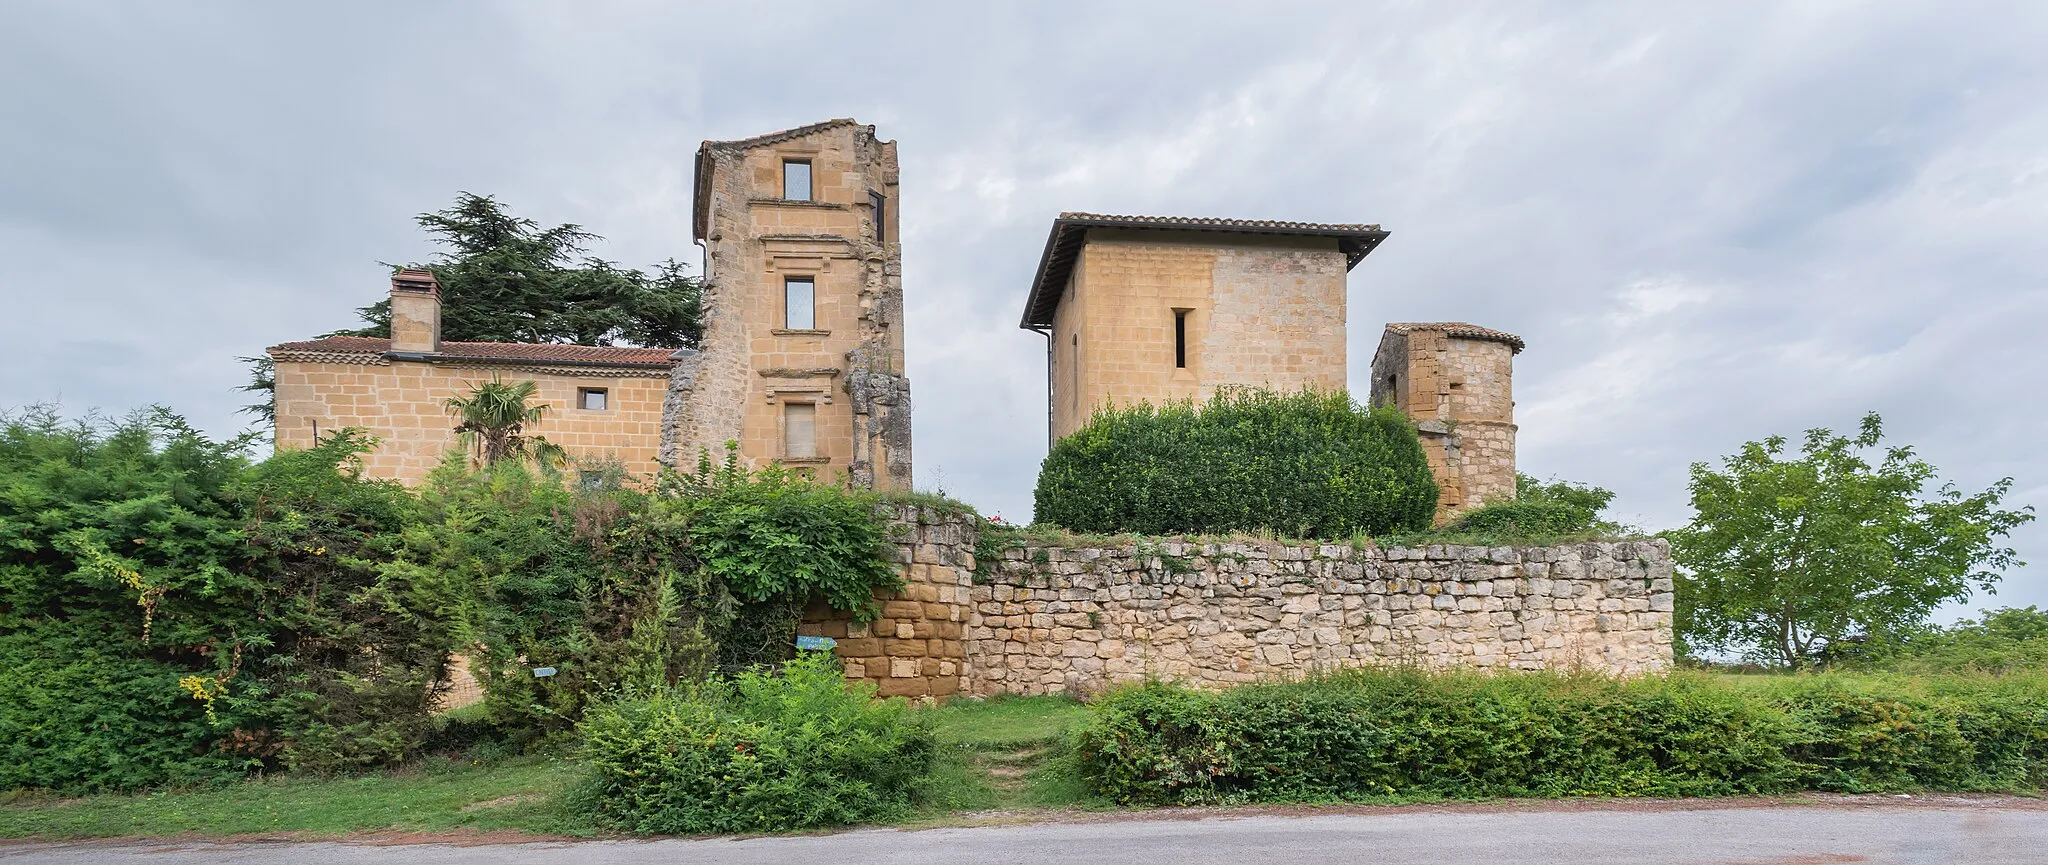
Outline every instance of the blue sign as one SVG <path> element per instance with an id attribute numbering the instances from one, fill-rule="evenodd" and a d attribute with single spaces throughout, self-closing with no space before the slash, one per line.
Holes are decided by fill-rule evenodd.
<path id="1" fill-rule="evenodd" d="M 557 669 L 553 667 L 539 667 L 532 670 L 533 676 L 537 678 L 556 676 Z"/>
<path id="2" fill-rule="evenodd" d="M 830 650 L 836 646 L 836 642 L 833 638 L 820 636 L 797 636 L 796 641 L 796 647 L 801 650 Z"/>

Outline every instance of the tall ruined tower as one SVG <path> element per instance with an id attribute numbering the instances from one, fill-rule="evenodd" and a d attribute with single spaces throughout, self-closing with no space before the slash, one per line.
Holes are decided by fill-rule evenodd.
<path id="1" fill-rule="evenodd" d="M 1516 335 L 1463 323 L 1388 323 L 1372 365 L 1371 404 L 1396 406 L 1416 422 L 1433 473 L 1440 487 L 1437 523 L 1447 522 L 1465 510 L 1494 501 L 1511 501 L 1516 497 L 1515 426 L 1513 414 L 1512 375 L 1513 358 L 1525 345 Z"/>
<path id="2" fill-rule="evenodd" d="M 842 472 L 856 485 L 884 489 L 911 487 L 911 396 L 905 374 L 896 146 L 876 138 L 874 127 L 841 118 L 740 141 L 706 141 L 697 152 L 694 235 L 705 247 L 704 336 L 700 352 L 678 352 L 662 422 L 662 460 L 688 468 L 702 449 L 721 456 L 725 441 L 737 440 L 743 460 L 755 466 L 778 461 L 828 480 Z"/>

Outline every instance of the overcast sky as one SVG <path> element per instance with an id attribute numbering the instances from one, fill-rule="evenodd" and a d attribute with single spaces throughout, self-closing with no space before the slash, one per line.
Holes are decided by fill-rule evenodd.
<path id="1" fill-rule="evenodd" d="M 1522 470 L 1614 488 L 1621 517 L 1654 530 L 1685 521 L 1687 464 L 1733 452 L 1743 441 L 1822 425 L 1849 431 L 1868 409 L 1967 491 L 2014 476 L 2013 504 L 2048 504 L 2048 358 L 2048 4 L 1894 3 L 1233 3 L 935 4 L 891 17 L 898 4 L 454 3 L 8 3 L 0 6 L 0 407 L 58 399 L 71 412 L 165 403 L 220 435 L 243 428 L 240 355 L 345 326 L 388 288 L 382 263 L 424 259 L 434 251 L 411 220 L 465 190 L 495 195 L 542 223 L 577 222 L 607 238 L 593 252 L 632 265 L 700 257 L 688 233 L 696 145 L 850 115 L 898 142 L 918 481 L 1015 520 L 1025 518 L 1044 441 L 1043 338 L 1015 327 L 1051 218 L 1060 210 L 1380 223 L 1392 236 L 1350 275 L 1351 378 L 1361 386 L 1383 321 L 1461 319 L 1525 336 L 1516 371 Z M 2000 595 L 1965 605 L 2048 604 L 2048 528 L 2037 522 L 2012 541 L 2036 565 L 2010 574 Z"/>

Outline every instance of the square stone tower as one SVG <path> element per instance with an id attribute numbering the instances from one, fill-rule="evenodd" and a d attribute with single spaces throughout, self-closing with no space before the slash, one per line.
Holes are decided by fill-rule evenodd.
<path id="1" fill-rule="evenodd" d="M 726 441 L 738 441 L 743 460 L 755 466 L 778 461 L 828 480 L 842 472 L 857 485 L 886 489 L 911 487 L 911 404 L 904 360 L 897 153 L 895 143 L 878 140 L 874 127 L 839 119 L 742 140 L 705 142 L 697 153 L 694 236 L 706 249 L 702 350 L 678 357 L 662 422 L 662 459 L 688 469 L 703 448 L 719 459 Z"/>
<path id="2" fill-rule="evenodd" d="M 1415 421 L 1440 491 L 1437 523 L 1445 523 L 1464 510 L 1495 501 L 1511 501 L 1516 497 L 1515 426 L 1513 414 L 1512 377 L 1513 356 L 1524 348 L 1523 340 L 1512 334 L 1458 322 L 1388 324 L 1372 364 L 1371 403 L 1396 406 Z"/>
<path id="3" fill-rule="evenodd" d="M 1222 386 L 1249 386 L 1296 391 L 1307 385 L 1334 390 L 1346 386 L 1346 275 L 1388 235 L 1377 226 L 1195 218 L 1112 216 L 1064 212 L 1054 222 L 1019 325 L 1048 337 L 1049 438 L 1055 441 L 1081 427 L 1101 406 L 1207 398 Z"/>

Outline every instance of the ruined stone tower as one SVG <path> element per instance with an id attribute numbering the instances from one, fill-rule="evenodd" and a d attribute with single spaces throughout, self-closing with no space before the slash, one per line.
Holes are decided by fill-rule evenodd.
<path id="1" fill-rule="evenodd" d="M 1437 521 L 1442 524 L 1467 509 L 1495 501 L 1510 501 L 1516 497 L 1515 426 L 1513 415 L 1512 376 L 1513 356 L 1523 350 L 1524 342 L 1514 335 L 1464 323 L 1388 323 L 1372 365 L 1371 404 L 1396 406 L 1415 421 L 1440 491 Z"/>
<path id="2" fill-rule="evenodd" d="M 911 487 L 911 407 L 904 352 L 896 145 L 876 138 L 874 127 L 839 119 L 742 140 L 704 142 L 697 155 L 694 235 L 705 248 L 704 335 L 700 352 L 678 352 L 662 420 L 662 461 L 688 468 L 702 449 L 720 456 L 726 441 L 737 440 L 743 460 L 752 466 L 778 461 L 828 480 L 842 471 L 856 485 L 885 489 Z"/>

